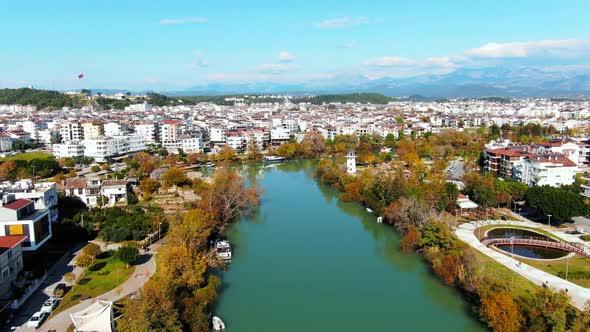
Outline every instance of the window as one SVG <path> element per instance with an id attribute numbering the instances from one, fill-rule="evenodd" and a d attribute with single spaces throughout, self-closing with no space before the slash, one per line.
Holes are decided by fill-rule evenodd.
<path id="1" fill-rule="evenodd" d="M 24 228 L 22 224 L 18 224 L 16 225 L 9 225 L 9 234 L 7 235 L 24 235 Z"/>

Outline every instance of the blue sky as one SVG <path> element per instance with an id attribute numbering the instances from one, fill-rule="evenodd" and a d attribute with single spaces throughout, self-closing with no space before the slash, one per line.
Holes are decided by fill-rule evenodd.
<path id="1" fill-rule="evenodd" d="M 590 1 L 499 0 L 489 1 L 283 1 L 252 1 L 200 0 L 182 1 L 144 0 L 60 1 L 31 0 L 4 2 L 0 14 L 0 29 L 3 33 L 0 51 L 0 87 L 36 86 L 59 89 L 79 88 L 178 89 L 216 83 L 272 82 L 297 83 L 319 80 L 347 81 L 360 76 L 371 79 L 445 73 L 465 67 L 508 66 L 529 66 L 553 68 L 590 67 Z M 78 73 L 85 73 L 83 81 L 75 79 Z"/>

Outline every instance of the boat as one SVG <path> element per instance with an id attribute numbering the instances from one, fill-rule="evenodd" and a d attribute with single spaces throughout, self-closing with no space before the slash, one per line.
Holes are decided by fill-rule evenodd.
<path id="1" fill-rule="evenodd" d="M 382 223 L 383 219 L 382 215 L 381 217 L 380 215 L 377 219 L 377 223 Z"/>
<path id="2" fill-rule="evenodd" d="M 368 206 L 366 209 L 367 212 L 372 213 L 375 211 L 370 208 Z"/>
<path id="3" fill-rule="evenodd" d="M 263 158 L 263 162 L 266 163 L 270 163 L 281 162 L 285 160 L 285 158 L 284 157 L 272 156 L 266 156 Z"/>
<path id="4" fill-rule="evenodd" d="M 225 325 L 223 321 L 218 317 L 213 315 L 212 320 L 213 329 L 217 331 L 226 329 L 225 328 Z"/>
<path id="5" fill-rule="evenodd" d="M 215 247 L 216 255 L 219 259 L 226 260 L 230 260 L 232 256 L 231 247 L 228 241 L 226 240 L 217 240 L 215 243 Z"/>
<path id="6" fill-rule="evenodd" d="M 212 168 L 216 165 L 214 163 L 210 162 L 209 162 L 205 164 L 204 167 L 208 168 Z"/>

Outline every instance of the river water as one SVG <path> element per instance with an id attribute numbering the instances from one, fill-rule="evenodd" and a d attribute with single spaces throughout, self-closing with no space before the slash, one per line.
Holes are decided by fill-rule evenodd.
<path id="1" fill-rule="evenodd" d="M 259 212 L 255 216 L 246 218 L 232 227 L 227 234 L 234 249 L 233 259 L 228 270 L 223 276 L 223 283 L 214 313 L 223 318 L 229 332 L 298 331 L 481 331 L 485 330 L 470 313 L 470 307 L 456 290 L 446 287 L 430 273 L 426 263 L 417 255 L 402 254 L 399 249 L 400 236 L 390 227 L 376 223 L 376 217 L 358 204 L 339 201 L 337 191 L 317 183 L 313 176 L 317 163 L 309 160 L 287 162 L 270 168 L 249 166 L 245 172 L 250 180 L 256 182 L 264 190 Z"/>

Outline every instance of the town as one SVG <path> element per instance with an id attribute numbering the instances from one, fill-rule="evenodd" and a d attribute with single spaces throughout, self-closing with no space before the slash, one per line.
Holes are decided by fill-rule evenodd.
<path id="1" fill-rule="evenodd" d="M 518 215 L 535 206 L 524 206 L 524 196 L 489 200 L 474 189 L 475 180 L 466 174 L 480 173 L 509 183 L 518 182 L 529 188 L 563 188 L 578 184 L 580 200 L 590 198 L 590 101 L 583 99 L 515 99 L 493 98 L 416 101 L 392 98 L 385 103 L 355 102 L 316 102 L 315 96 L 297 97 L 286 95 L 247 95 L 223 97 L 223 104 L 209 101 L 192 104 L 166 97 L 164 106 L 150 104 L 154 96 L 119 93 L 110 95 L 74 91 L 66 94 L 88 101 L 83 107 L 41 107 L 20 104 L 0 105 L 1 197 L 0 209 L 1 285 L 4 316 L 30 327 L 37 327 L 50 317 L 47 325 L 58 330 L 74 325 L 78 331 L 87 330 L 99 321 L 85 321 L 83 316 L 90 312 L 112 312 L 113 303 L 124 298 L 109 291 L 130 286 L 128 294 L 135 294 L 155 271 L 155 260 L 151 259 L 133 268 L 138 252 L 127 257 L 125 241 L 133 241 L 144 251 L 157 249 L 170 224 L 169 220 L 191 200 L 202 195 L 201 183 L 215 181 L 198 172 L 242 161 L 275 161 L 311 157 L 332 159 L 346 156 L 346 173 L 353 176 L 374 169 L 375 174 L 389 166 L 389 173 L 403 165 L 405 177 L 427 183 L 422 174 L 444 170 L 445 182 L 458 186 L 450 198 L 452 204 L 441 207 L 466 224 L 488 215 L 488 209 L 505 204 Z M 117 264 L 117 281 L 95 302 L 91 306 L 79 280 L 88 280 L 96 260 L 105 264 Z M 448 151 L 449 147 L 418 146 L 434 136 L 465 134 L 464 150 Z M 62 231 L 72 232 L 71 227 L 87 230 L 97 237 L 82 249 L 78 242 L 64 243 Z M 330 184 L 367 206 L 367 212 L 382 211 L 388 221 L 387 208 L 354 195 L 347 186 L 338 184 L 353 181 L 341 179 Z M 590 222 L 584 215 L 576 216 L 574 232 L 590 234 Z M 216 241 L 214 247 L 220 257 L 231 258 L 231 250 L 227 241 Z M 95 101 L 101 99 L 129 101 L 122 109 L 102 107 Z M 142 225 L 125 227 L 109 223 L 110 213 L 116 219 L 122 216 Z M 312 141 L 312 153 L 302 154 L 286 146 Z M 321 165 L 320 172 L 336 172 L 333 179 L 346 176 Z M 99 257 L 112 251 L 122 262 L 116 263 L 111 256 Z M 60 290 L 72 286 L 71 294 L 61 297 Z M 139 200 L 154 203 L 157 198 L 161 200 L 153 205 L 137 205 Z M 119 274 L 133 277 L 121 284 Z M 574 299 L 580 308 L 584 297 Z M 555 214 L 554 220 L 571 218 Z M 224 224 L 235 218 L 236 214 L 227 217 Z M 41 312 L 31 311 L 43 303 Z M 139 220 L 145 217 L 150 221 L 142 224 Z M 213 325 L 222 320 L 214 316 Z M 363 148 L 363 139 L 371 146 Z M 160 158 L 155 166 L 152 158 Z M 323 146 L 335 144 L 330 150 Z"/>

